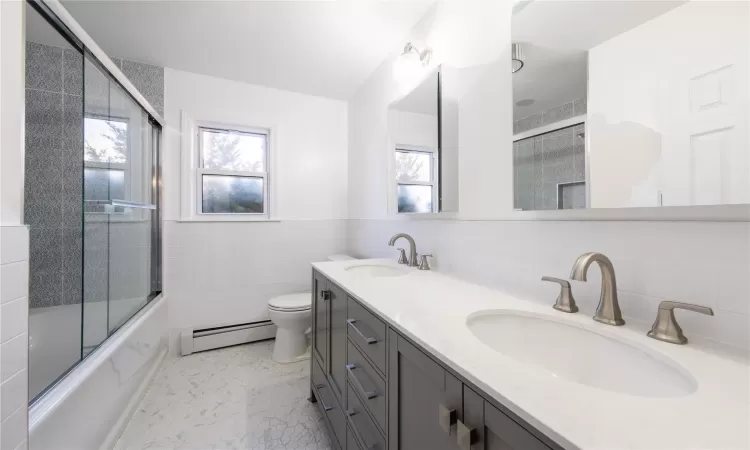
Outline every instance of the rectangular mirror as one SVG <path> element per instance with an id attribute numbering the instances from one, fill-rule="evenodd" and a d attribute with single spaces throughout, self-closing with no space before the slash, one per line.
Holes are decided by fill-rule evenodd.
<path id="1" fill-rule="evenodd" d="M 748 72 L 750 6 L 744 1 L 536 1 L 520 3 L 512 18 L 513 98 L 513 201 L 515 210 L 542 210 L 743 204 L 750 203 L 750 178 L 748 126 Z"/>
<path id="2" fill-rule="evenodd" d="M 390 105 L 388 111 L 388 126 L 394 190 L 393 209 L 397 214 L 426 214 L 452 210 L 457 202 L 457 119 L 456 114 L 449 115 L 456 120 L 445 121 L 445 114 L 456 108 L 445 104 L 442 97 L 443 81 L 443 69 L 439 67 L 430 72 L 416 87 L 404 96 Z"/>

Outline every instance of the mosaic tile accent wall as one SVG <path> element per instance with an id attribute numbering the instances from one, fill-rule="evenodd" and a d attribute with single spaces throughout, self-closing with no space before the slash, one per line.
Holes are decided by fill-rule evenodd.
<path id="1" fill-rule="evenodd" d="M 26 42 L 26 118 L 24 215 L 30 231 L 29 298 L 31 308 L 80 302 L 82 282 L 81 190 L 82 180 L 81 154 L 82 150 L 83 99 L 81 94 L 82 54 L 72 50 Z"/>
<path id="2" fill-rule="evenodd" d="M 112 57 L 111 59 L 115 62 L 131 82 L 156 110 L 160 115 L 164 115 L 164 68 L 157 66 L 141 63 L 119 58 Z"/>
<path id="3" fill-rule="evenodd" d="M 585 181 L 585 141 L 580 137 L 585 131 L 584 125 L 577 125 L 514 142 L 513 148 L 514 170 L 514 208 L 521 210 L 541 210 L 558 209 L 558 184 Z M 550 109 L 514 121 L 513 128 L 514 135 L 563 120 L 586 114 L 587 110 L 587 98 L 580 98 Z M 563 191 L 564 204 L 586 207 L 585 191 L 585 185 L 577 185 Z"/>
<path id="4" fill-rule="evenodd" d="M 558 184 L 585 181 L 585 145 L 583 137 L 584 125 L 580 124 L 514 142 L 514 208 L 525 210 L 551 210 L 558 209 Z M 568 198 L 567 204 L 586 206 L 585 189 L 578 187 L 565 193 L 576 198 Z"/>
<path id="5" fill-rule="evenodd" d="M 513 133 L 516 134 L 559 121 L 573 117 L 586 114 L 587 110 L 587 98 L 580 98 L 542 112 L 529 116 L 515 120 L 513 126 Z"/>
<path id="6" fill-rule="evenodd" d="M 107 300 L 107 272 L 87 273 L 87 292 L 83 292 L 84 251 L 87 268 L 104 267 L 95 255 L 104 253 L 98 250 L 110 244 L 106 223 L 87 222 L 84 248 L 82 215 L 83 177 L 83 57 L 76 50 L 26 42 L 26 95 L 25 194 L 24 215 L 30 231 L 29 294 L 29 307 L 35 308 L 80 303 L 85 294 L 87 301 Z M 112 58 L 125 74 L 161 115 L 163 112 L 164 68 L 116 58 Z"/>

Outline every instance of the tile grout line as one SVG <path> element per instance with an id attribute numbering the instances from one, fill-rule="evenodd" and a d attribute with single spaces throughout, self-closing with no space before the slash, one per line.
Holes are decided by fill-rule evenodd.
<path id="1" fill-rule="evenodd" d="M 23 336 L 24 334 L 28 333 L 28 330 L 26 330 L 0 342 L 0 345 L 3 345 L 12 341 L 18 338 Z"/>
<path id="2" fill-rule="evenodd" d="M 26 371 L 26 368 L 24 367 L 11 375 L 6 379 L 4 381 L 0 382 L 0 386 L 4 385 L 5 384 L 11 380 L 11 379 L 25 371 Z"/>
<path id="3" fill-rule="evenodd" d="M 5 420 L 3 420 L 0 424 L 4 424 L 6 422 L 15 414 L 26 407 L 26 405 L 24 404 L 19 407 L 11 412 Z"/>

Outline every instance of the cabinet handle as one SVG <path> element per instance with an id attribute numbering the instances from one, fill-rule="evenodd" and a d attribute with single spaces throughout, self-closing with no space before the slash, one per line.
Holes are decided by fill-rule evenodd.
<path id="1" fill-rule="evenodd" d="M 471 446 L 477 442 L 477 436 L 476 429 L 471 429 L 466 426 L 462 421 L 458 420 L 457 423 L 457 442 L 460 450 L 471 450 Z"/>
<path id="2" fill-rule="evenodd" d="M 457 420 L 457 413 L 455 409 L 449 409 L 445 406 L 439 403 L 439 423 L 441 428 L 449 435 L 451 434 L 451 430 L 452 426 L 456 424 Z"/>
<path id="3" fill-rule="evenodd" d="M 323 396 L 318 392 L 319 401 L 323 407 L 324 411 L 329 411 L 333 409 L 335 407 L 326 405 L 324 401 L 323 400 Z M 321 391 L 322 389 L 327 388 L 327 386 L 323 384 L 317 384 L 319 385 L 315 385 L 315 387 L 317 391 Z"/>
<path id="4" fill-rule="evenodd" d="M 357 414 L 357 412 L 353 409 L 348 409 L 346 412 L 349 417 L 351 417 Z"/>
<path id="5" fill-rule="evenodd" d="M 327 290 L 321 290 L 321 296 L 322 300 L 326 301 L 330 300 L 331 296 L 331 291 Z"/>
<path id="6" fill-rule="evenodd" d="M 364 388 L 352 370 L 357 367 L 353 364 L 347 364 L 346 369 L 348 373 L 350 378 L 355 386 L 357 390 L 359 390 L 362 395 L 368 400 L 375 398 L 378 396 L 377 392 L 364 390 Z"/>
<path id="7" fill-rule="evenodd" d="M 375 338 L 365 336 L 359 328 L 354 324 L 358 321 L 355 319 L 347 319 L 347 323 L 352 327 L 352 329 L 364 339 L 368 345 L 374 344 L 378 342 L 379 341 Z"/>

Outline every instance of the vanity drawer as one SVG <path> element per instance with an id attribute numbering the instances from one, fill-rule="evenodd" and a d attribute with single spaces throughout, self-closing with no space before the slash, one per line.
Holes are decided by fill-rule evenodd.
<path id="1" fill-rule="evenodd" d="M 347 445 L 346 450 L 363 450 L 356 438 L 353 431 L 352 431 L 351 427 L 347 427 Z"/>
<path id="2" fill-rule="evenodd" d="M 383 436 L 376 425 L 360 402 L 350 383 L 348 387 L 347 403 L 348 401 L 347 413 L 353 425 L 354 432 L 358 435 L 365 449 L 381 450 L 385 450 L 385 440 Z"/>
<path id="3" fill-rule="evenodd" d="M 385 373 L 386 363 L 386 336 L 387 328 L 384 322 L 379 319 L 351 298 L 348 298 L 348 312 L 347 310 L 348 335 L 353 342 L 360 348 L 365 355 L 373 361 L 376 367 L 381 373 Z"/>
<path id="4" fill-rule="evenodd" d="M 319 407 L 321 412 L 326 418 L 333 432 L 333 436 L 329 436 L 332 441 L 335 440 L 334 447 L 341 448 L 346 448 L 340 444 L 346 442 L 346 420 L 344 414 L 335 397 L 329 385 L 326 381 L 324 373 L 317 362 L 315 360 L 312 365 L 313 367 L 312 379 Z"/>
<path id="5" fill-rule="evenodd" d="M 363 404 L 369 411 L 377 423 L 381 431 L 385 431 L 386 417 L 386 387 L 385 382 L 371 364 L 370 362 L 365 359 L 357 348 L 350 341 L 348 344 L 347 369 L 349 382 L 352 388 L 356 393 Z"/>

